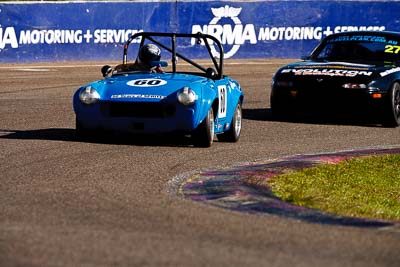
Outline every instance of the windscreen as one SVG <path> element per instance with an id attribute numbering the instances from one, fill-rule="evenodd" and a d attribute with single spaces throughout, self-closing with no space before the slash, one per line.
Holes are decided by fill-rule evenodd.
<path id="1" fill-rule="evenodd" d="M 319 61 L 339 61 L 370 64 L 380 64 L 387 63 L 400 64 L 400 38 L 394 38 L 393 36 L 375 35 L 352 35 L 342 35 L 333 37 L 326 39 L 312 55 L 312 59 Z"/>

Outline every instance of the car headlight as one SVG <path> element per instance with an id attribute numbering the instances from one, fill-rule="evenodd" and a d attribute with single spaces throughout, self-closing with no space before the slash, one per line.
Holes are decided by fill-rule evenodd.
<path id="1" fill-rule="evenodd" d="M 347 84 L 343 84 L 342 87 L 346 89 L 366 89 L 367 87 L 367 85 L 366 84 L 350 83 L 345 83 Z"/>
<path id="2" fill-rule="evenodd" d="M 178 92 L 177 97 L 178 101 L 182 104 L 186 106 L 194 104 L 198 97 L 194 91 L 188 87 L 184 87 L 183 89 Z"/>
<path id="3" fill-rule="evenodd" d="M 274 85 L 275 85 L 279 87 L 293 87 L 293 82 L 289 81 L 274 81 Z"/>
<path id="4" fill-rule="evenodd" d="M 97 102 L 100 98 L 100 96 L 98 92 L 93 88 L 90 86 L 88 86 L 82 90 L 79 95 L 79 98 L 82 103 L 87 104 L 93 104 Z"/>

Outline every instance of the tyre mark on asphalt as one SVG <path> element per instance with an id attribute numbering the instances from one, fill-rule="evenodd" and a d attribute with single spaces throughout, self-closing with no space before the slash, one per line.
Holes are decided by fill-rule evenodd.
<path id="1" fill-rule="evenodd" d="M 63 84 L 64 85 L 56 86 L 42 86 L 39 88 L 33 88 L 21 89 L 17 89 L 13 88 L 12 91 L 4 91 L 0 92 L 0 95 L 12 94 L 24 92 L 41 91 L 50 90 L 59 89 L 66 86 Z M 80 84 L 70 84 L 66 87 L 71 88 L 79 88 Z"/>

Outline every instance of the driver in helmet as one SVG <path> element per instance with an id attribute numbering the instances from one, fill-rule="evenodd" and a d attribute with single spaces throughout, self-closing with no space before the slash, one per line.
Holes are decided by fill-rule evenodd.
<path id="1" fill-rule="evenodd" d="M 153 67 L 152 62 L 156 61 L 160 61 L 161 55 L 161 51 L 159 47 L 153 44 L 148 44 L 144 45 L 140 48 L 138 56 L 135 62 L 126 64 L 121 64 L 115 67 L 116 72 L 137 71 L 148 71 L 155 72 L 159 73 L 164 72 L 161 66 L 154 66 Z"/>

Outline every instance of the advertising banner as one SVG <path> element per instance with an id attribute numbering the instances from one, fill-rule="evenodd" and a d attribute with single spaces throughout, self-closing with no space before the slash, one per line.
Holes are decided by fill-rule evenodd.
<path id="1" fill-rule="evenodd" d="M 322 38 L 332 33 L 357 30 L 392 31 L 400 31 L 400 21 L 396 14 L 400 14 L 400 1 L 297 1 L 223 1 L 119 2 L 0 2 L 0 63 L 71 61 L 93 61 L 122 60 L 122 50 L 124 42 L 133 34 L 140 31 L 194 33 L 201 32 L 213 35 L 222 41 L 226 58 L 298 58 L 309 53 Z M 184 44 L 185 52 L 194 57 L 202 57 L 202 54 L 196 53 L 194 43 Z"/>

